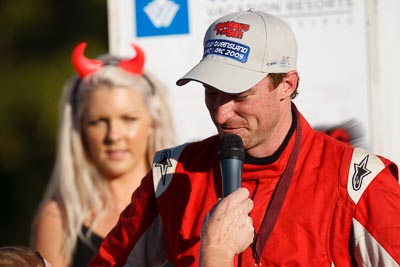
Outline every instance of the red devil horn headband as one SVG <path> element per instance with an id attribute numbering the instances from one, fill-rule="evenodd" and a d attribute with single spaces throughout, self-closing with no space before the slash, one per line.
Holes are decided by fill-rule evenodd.
<path id="1" fill-rule="evenodd" d="M 84 53 L 87 43 L 83 42 L 77 45 L 74 49 L 72 55 L 72 62 L 74 67 L 81 78 L 82 78 L 96 71 L 105 65 L 101 60 L 91 59 L 85 57 Z M 118 66 L 132 73 L 140 75 L 143 73 L 143 68 L 145 60 L 145 56 L 143 50 L 138 46 L 132 43 L 132 46 L 136 52 L 136 56 L 131 59 L 123 60 L 119 61 Z"/>

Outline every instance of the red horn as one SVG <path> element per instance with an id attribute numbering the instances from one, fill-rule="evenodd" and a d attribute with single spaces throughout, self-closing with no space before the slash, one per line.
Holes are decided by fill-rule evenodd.
<path id="1" fill-rule="evenodd" d="M 104 65 L 102 61 L 93 59 L 90 59 L 84 56 L 84 51 L 86 47 L 86 42 L 82 42 L 77 45 L 74 49 L 72 53 L 72 62 L 75 69 L 81 78 L 82 78 L 95 71 L 99 69 Z"/>
<path id="2" fill-rule="evenodd" d="M 134 73 L 140 75 L 143 73 L 143 68 L 145 60 L 145 55 L 142 49 L 138 46 L 134 44 L 132 44 L 132 46 L 136 52 L 136 56 L 134 58 L 127 60 L 121 60 L 118 65 L 122 68 L 132 73 Z"/>

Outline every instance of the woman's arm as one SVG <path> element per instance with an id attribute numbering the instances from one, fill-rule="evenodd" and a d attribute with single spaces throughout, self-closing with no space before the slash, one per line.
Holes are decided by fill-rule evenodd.
<path id="1" fill-rule="evenodd" d="M 63 224 L 61 211 L 58 205 L 55 201 L 50 201 L 43 204 L 37 215 L 33 230 L 32 242 L 33 248 L 38 251 L 41 255 L 55 267 L 66 267 L 68 261 L 65 256 L 63 252 L 63 246 L 65 239 L 65 230 Z"/>

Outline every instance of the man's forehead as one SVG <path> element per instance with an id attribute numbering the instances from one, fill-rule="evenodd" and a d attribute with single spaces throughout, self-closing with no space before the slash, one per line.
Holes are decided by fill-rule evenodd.
<path id="1" fill-rule="evenodd" d="M 236 93 L 230 93 L 226 92 L 223 90 L 219 89 L 207 84 L 203 83 L 203 88 L 204 86 L 205 90 L 209 91 L 213 91 L 222 93 L 232 95 L 239 95 L 250 92 L 255 90 L 255 88 L 253 87 L 249 89 L 242 91 L 244 92 Z"/>
<path id="2" fill-rule="evenodd" d="M 230 93 L 226 92 L 222 89 L 217 88 L 205 83 L 202 83 L 205 89 L 207 90 L 216 91 L 232 95 L 238 95 L 246 93 L 249 93 L 254 91 L 257 90 L 258 87 L 264 87 L 265 83 L 269 81 L 269 76 L 267 75 L 256 84 L 252 87 L 248 89 L 238 93 Z"/>

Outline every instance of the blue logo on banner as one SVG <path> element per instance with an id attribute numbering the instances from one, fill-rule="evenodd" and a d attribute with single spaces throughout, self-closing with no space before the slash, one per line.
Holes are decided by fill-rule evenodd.
<path id="1" fill-rule="evenodd" d="M 186 34 L 189 32 L 188 13 L 188 0 L 153 0 L 149 1 L 141 0 L 135 0 L 136 6 L 135 5 L 136 14 L 136 33 L 137 37 L 146 37 L 163 35 L 182 34 Z"/>

